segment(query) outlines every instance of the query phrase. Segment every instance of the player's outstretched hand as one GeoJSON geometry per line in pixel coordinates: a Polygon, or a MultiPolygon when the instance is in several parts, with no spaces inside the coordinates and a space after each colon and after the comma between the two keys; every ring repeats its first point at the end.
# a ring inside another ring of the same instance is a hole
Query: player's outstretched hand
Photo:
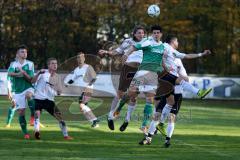
{"type": "Polygon", "coordinates": [[[38,73],[41,74],[45,73],[45,69],[41,69],[41,71],[40,69],[38,73]]]}
{"type": "Polygon", "coordinates": [[[201,55],[203,56],[211,54],[211,51],[209,50],[204,50],[203,54],[201,55]]]}

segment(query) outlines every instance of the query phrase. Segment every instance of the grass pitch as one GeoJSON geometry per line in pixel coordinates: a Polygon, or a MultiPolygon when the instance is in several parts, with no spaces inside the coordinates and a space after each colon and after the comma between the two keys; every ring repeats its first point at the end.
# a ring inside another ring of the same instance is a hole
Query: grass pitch
{"type": "MultiPolygon", "coordinates": [[[[139,159],[192,160],[209,159],[224,160],[229,159],[234,160],[240,159],[240,129],[239,125],[240,115],[239,101],[217,101],[207,100],[203,101],[197,100],[184,100],[178,118],[172,140],[172,144],[170,148],[163,148],[164,138],[159,135],[155,136],[151,145],[143,146],[137,144],[143,137],[142,133],[138,129],[141,123],[141,118],[144,105],[144,100],[138,100],[138,107],[133,115],[133,119],[125,132],[120,132],[119,128],[124,119],[120,117],[115,123],[115,131],[110,131],[107,126],[106,119],[106,115],[111,99],[109,98],[101,98],[93,99],[88,106],[95,108],[95,112],[102,120],[99,128],[93,129],[88,122],[83,121],[83,117],[80,113],[74,98],[58,98],[56,101],[64,112],[64,116],[68,126],[69,134],[75,139],[70,141],[65,141],[61,133],[56,120],[51,117],[47,112],[42,113],[41,121],[46,127],[41,129],[41,140],[35,140],[33,136],[28,140],[24,140],[18,122],[17,113],[15,116],[11,128],[7,129],[5,127],[7,109],[10,104],[6,97],[0,97],[0,159],[13,160],[11,159],[32,160],[45,159],[52,160],[63,160],[67,159],[71,160],[80,159],[139,159]]],[[[33,127],[28,127],[30,133],[33,135],[33,127]]],[[[27,120],[29,120],[29,110],[27,110],[27,120]]],[[[126,108],[122,113],[123,118],[126,108]]]]}

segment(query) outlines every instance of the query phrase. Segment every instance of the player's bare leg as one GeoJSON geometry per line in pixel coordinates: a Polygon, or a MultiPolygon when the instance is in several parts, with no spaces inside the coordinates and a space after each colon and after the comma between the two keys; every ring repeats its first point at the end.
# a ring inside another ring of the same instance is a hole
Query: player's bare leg
{"type": "Polygon", "coordinates": [[[99,127],[99,121],[90,108],[90,107],[87,106],[87,104],[91,98],[91,93],[89,92],[83,92],[81,96],[79,98],[79,103],[80,109],[83,113],[85,117],[88,121],[92,123],[91,127],[95,128],[98,127],[99,127]]]}

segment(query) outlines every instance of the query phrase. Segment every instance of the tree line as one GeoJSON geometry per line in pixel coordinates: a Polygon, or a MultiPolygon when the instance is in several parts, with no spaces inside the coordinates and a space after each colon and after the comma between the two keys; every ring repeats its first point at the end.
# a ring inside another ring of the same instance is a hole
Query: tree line
{"type": "Polygon", "coordinates": [[[240,0],[200,0],[187,0],[118,0],[0,0],[0,68],[5,69],[14,58],[16,51],[16,47],[20,44],[26,44],[29,48],[29,59],[38,64],[38,68],[44,67],[47,57],[56,57],[62,62],[71,57],[75,56],[77,52],[82,51],[89,54],[97,54],[98,49],[102,48],[107,41],[119,43],[125,38],[129,37],[134,26],[139,24],[145,26],[148,32],[152,24],[160,24],[163,28],[163,41],[168,33],[177,35],[180,43],[179,50],[188,53],[199,52],[206,48],[211,49],[213,53],[210,57],[196,60],[184,61],[186,68],[189,73],[228,75],[239,75],[240,65],[240,0]],[[147,8],[150,4],[159,4],[161,11],[160,17],[155,18],[149,17],[146,12],[147,8]]]}

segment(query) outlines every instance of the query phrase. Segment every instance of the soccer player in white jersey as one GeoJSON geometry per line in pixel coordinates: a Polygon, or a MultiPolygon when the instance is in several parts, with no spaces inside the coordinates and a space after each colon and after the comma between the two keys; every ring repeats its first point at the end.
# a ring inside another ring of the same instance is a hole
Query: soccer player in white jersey
{"type": "MultiPolygon", "coordinates": [[[[170,114],[168,118],[168,123],[166,137],[165,143],[165,147],[169,147],[171,138],[174,131],[176,119],[176,117],[179,111],[181,106],[183,89],[181,85],[176,85],[174,88],[174,100],[175,102],[171,110],[170,114]]],[[[155,109],[156,112],[155,113],[156,117],[153,118],[158,118],[167,102],[166,100],[166,96],[162,96],[158,98],[156,98],[154,99],[158,101],[156,108],[155,109]]],[[[189,79],[185,69],[182,63],[181,59],[177,58],[176,57],[175,62],[178,68],[178,74],[185,78],[186,81],[189,81],[189,79]]],[[[161,93],[159,93],[161,88],[158,88],[156,95],[161,95],[161,93]]],[[[157,128],[158,130],[158,127],[157,128]]]]}
{"type": "Polygon", "coordinates": [[[24,45],[22,45],[18,47],[17,52],[17,60],[13,61],[10,65],[8,69],[8,75],[11,79],[12,83],[11,89],[12,95],[12,101],[14,101],[16,106],[16,110],[18,111],[19,117],[19,122],[25,139],[29,139],[30,137],[27,130],[27,123],[25,117],[26,100],[31,100],[31,103],[34,104],[32,98],[34,91],[31,81],[33,76],[34,76],[34,65],[32,61],[26,60],[28,52],[27,51],[27,47],[24,45]]]}
{"type": "Polygon", "coordinates": [[[48,69],[46,70],[42,69],[36,74],[32,80],[33,83],[36,83],[35,88],[34,98],[35,102],[35,123],[34,121],[35,137],[36,139],[40,139],[40,117],[42,109],[44,109],[55,118],[58,120],[59,124],[60,127],[64,137],[64,139],[69,140],[73,139],[68,134],[68,133],[65,121],[63,120],[61,112],[55,104],[54,99],[56,95],[60,95],[62,91],[62,85],[60,77],[56,72],[57,70],[57,62],[56,58],[49,58],[47,61],[48,69]]]}
{"type": "Polygon", "coordinates": [[[80,86],[84,89],[80,91],[82,92],[79,98],[80,109],[83,113],[86,119],[92,123],[91,126],[91,127],[96,128],[94,127],[99,127],[99,121],[92,111],[91,108],[86,104],[90,101],[93,91],[93,85],[96,80],[96,73],[91,65],[85,63],[85,56],[83,52],[79,52],[77,56],[78,67],[77,67],[74,69],[72,77],[68,80],[65,78],[64,82],[65,86],[67,86],[77,84],[82,85],[80,86]]]}
{"type": "MultiPolygon", "coordinates": [[[[114,130],[114,123],[113,121],[115,117],[119,114],[121,108],[129,99],[130,98],[126,96],[128,95],[124,95],[127,90],[128,89],[133,77],[137,71],[138,67],[142,60],[142,51],[137,51],[127,58],[127,59],[123,66],[120,74],[119,83],[117,94],[113,99],[108,117],[108,127],[112,130],[114,130]]],[[[102,54],[117,55],[121,54],[121,55],[125,54],[129,47],[138,43],[143,39],[145,34],[145,30],[144,27],[140,26],[136,26],[133,30],[133,37],[131,38],[125,39],[122,43],[116,50],[110,51],[103,50],[99,50],[99,54],[102,55],[102,54]]],[[[131,101],[128,104],[128,110],[125,119],[125,121],[120,128],[120,131],[124,131],[126,128],[130,119],[131,115],[134,110],[136,106],[136,99],[135,97],[129,100],[131,101]]]]}
{"type": "MultiPolygon", "coordinates": [[[[165,47],[165,51],[163,57],[163,63],[164,71],[160,74],[159,75],[158,95],[155,97],[161,96],[165,96],[167,101],[166,105],[163,108],[160,118],[160,122],[159,129],[161,133],[165,134],[164,123],[166,119],[169,115],[175,102],[174,97],[174,88],[173,88],[176,84],[180,84],[183,88],[183,89],[191,92],[202,99],[203,98],[209,93],[210,93],[212,89],[200,89],[196,88],[188,82],[185,79],[185,77],[178,74],[178,67],[175,61],[176,58],[184,59],[182,58],[191,59],[196,58],[211,54],[212,53],[208,50],[204,50],[204,52],[203,53],[195,54],[187,54],[181,53],[176,50],[178,47],[178,42],[177,37],[173,36],[174,35],[169,35],[166,39],[167,44],[166,42],[164,45],[165,47]],[[162,87],[163,88],[167,86],[171,86],[169,90],[167,91],[160,88],[162,87]]],[[[141,141],[139,143],[140,145],[149,144],[151,143],[152,136],[153,136],[156,129],[156,127],[159,123],[158,118],[159,114],[155,114],[148,131],[148,135],[141,141]]]]}

